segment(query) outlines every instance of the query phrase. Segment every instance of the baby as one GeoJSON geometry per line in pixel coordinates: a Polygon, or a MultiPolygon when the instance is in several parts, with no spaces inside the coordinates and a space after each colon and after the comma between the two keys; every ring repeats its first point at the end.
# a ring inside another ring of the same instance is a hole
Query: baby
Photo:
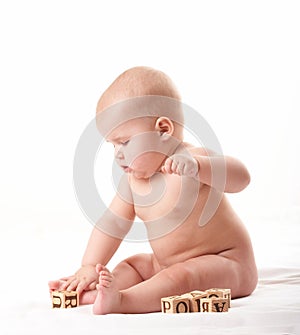
{"type": "Polygon", "coordinates": [[[205,148],[199,147],[183,142],[183,118],[179,93],[168,76],[159,71],[144,67],[135,67],[121,74],[108,88],[101,97],[97,106],[97,126],[107,141],[114,145],[116,161],[125,172],[117,192],[108,209],[94,227],[82,260],[82,266],[74,275],[49,282],[50,291],[57,290],[78,290],[81,304],[93,304],[93,312],[97,314],[120,313],[143,313],[160,311],[162,297],[181,294],[195,290],[203,290],[213,287],[231,288],[232,298],[247,296],[255,289],[257,282],[257,271],[251,242],[245,227],[230,205],[224,193],[239,192],[247,186],[250,180],[248,171],[240,161],[232,157],[217,155],[205,148]],[[135,255],[124,260],[111,272],[105,268],[131,227],[136,216],[145,223],[149,240],[153,253],[135,255]]]}

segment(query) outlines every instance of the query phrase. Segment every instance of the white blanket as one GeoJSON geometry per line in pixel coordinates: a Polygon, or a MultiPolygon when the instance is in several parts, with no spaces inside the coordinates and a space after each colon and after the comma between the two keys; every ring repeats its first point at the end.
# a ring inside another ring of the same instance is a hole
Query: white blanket
{"type": "MultiPolygon", "coordinates": [[[[132,315],[117,315],[93,316],[90,305],[66,310],[52,309],[47,287],[47,280],[71,273],[78,266],[89,232],[80,233],[62,232],[54,234],[38,231],[34,228],[27,230],[2,232],[0,240],[1,260],[1,281],[0,334],[26,334],[30,335],[77,334],[232,334],[300,334],[300,218],[275,221],[260,220],[249,228],[253,241],[259,271],[259,283],[254,293],[249,297],[233,300],[231,308],[228,313],[212,313],[168,314],[156,313],[132,315]]],[[[148,249],[148,245],[142,244],[124,243],[111,264],[112,265],[128,255],[148,249]]]]}

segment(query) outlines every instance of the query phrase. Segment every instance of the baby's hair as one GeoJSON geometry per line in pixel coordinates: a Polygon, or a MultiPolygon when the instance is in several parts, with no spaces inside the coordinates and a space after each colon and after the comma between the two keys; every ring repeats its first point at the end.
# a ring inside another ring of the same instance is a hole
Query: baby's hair
{"type": "Polygon", "coordinates": [[[149,67],[141,66],[137,66],[127,70],[117,77],[112,84],[108,87],[99,100],[97,107],[97,112],[101,111],[104,107],[108,107],[111,103],[115,103],[130,98],[142,96],[153,95],[163,96],[175,99],[179,101],[181,100],[180,94],[172,80],[163,72],[149,67]]]}
{"type": "Polygon", "coordinates": [[[100,131],[105,133],[103,130],[103,125],[111,130],[116,124],[116,118],[105,118],[105,115],[114,115],[118,111],[121,103],[123,116],[121,118],[122,122],[132,118],[132,112],[134,111],[139,113],[143,111],[145,116],[151,117],[151,123],[156,121],[152,118],[167,117],[174,122],[174,131],[173,135],[179,139],[183,139],[183,129],[184,119],[180,95],[172,80],[164,72],[148,67],[139,66],[127,70],[117,77],[101,96],[97,106],[97,126],[100,131]],[[131,114],[124,114],[124,110],[131,111],[131,114]],[[103,117],[107,120],[103,124],[103,117]]]}

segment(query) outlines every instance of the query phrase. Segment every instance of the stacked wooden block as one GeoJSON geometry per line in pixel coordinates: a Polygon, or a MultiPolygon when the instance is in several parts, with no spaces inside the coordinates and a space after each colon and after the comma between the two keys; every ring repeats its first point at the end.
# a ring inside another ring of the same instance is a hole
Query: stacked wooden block
{"type": "Polygon", "coordinates": [[[161,307],[163,313],[178,313],[201,312],[228,312],[230,305],[231,297],[231,293],[230,289],[223,289],[214,288],[204,291],[194,291],[179,296],[175,296],[167,297],[161,299],[161,307]]]}
{"type": "Polygon", "coordinates": [[[79,300],[78,293],[75,291],[53,291],[51,295],[52,297],[52,307],[55,308],[73,308],[79,306],[79,300]]]}

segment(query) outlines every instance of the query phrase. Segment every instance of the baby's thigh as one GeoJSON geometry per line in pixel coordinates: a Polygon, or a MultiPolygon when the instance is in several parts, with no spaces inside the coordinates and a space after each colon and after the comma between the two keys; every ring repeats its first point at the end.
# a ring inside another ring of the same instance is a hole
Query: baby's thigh
{"type": "Polygon", "coordinates": [[[194,289],[204,290],[210,288],[216,287],[223,288],[230,288],[232,291],[232,296],[234,297],[248,295],[253,288],[249,289],[249,288],[240,284],[244,283],[243,267],[238,262],[232,259],[218,255],[205,255],[185,261],[181,265],[185,272],[186,271],[190,285],[194,289]]]}

